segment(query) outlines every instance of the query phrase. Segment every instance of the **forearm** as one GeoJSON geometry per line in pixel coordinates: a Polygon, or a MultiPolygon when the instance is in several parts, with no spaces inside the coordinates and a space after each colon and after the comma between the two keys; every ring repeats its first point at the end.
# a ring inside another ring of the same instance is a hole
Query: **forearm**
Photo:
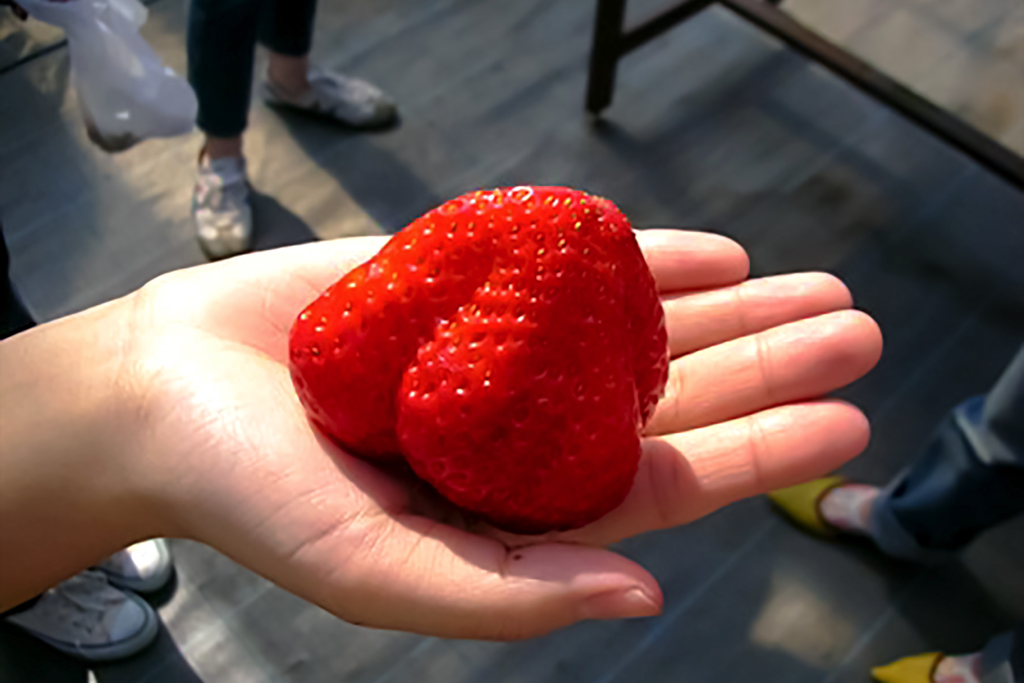
{"type": "Polygon", "coordinates": [[[126,463],[126,451],[136,439],[131,409],[126,400],[129,385],[121,375],[126,361],[123,300],[32,329],[0,343],[0,609],[7,609],[105,557],[145,533],[144,518],[126,463]]]}

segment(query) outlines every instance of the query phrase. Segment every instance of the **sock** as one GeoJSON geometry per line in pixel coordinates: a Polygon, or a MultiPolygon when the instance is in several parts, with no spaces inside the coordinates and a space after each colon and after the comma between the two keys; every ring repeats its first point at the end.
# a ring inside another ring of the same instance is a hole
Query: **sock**
{"type": "Polygon", "coordinates": [[[880,488],[863,484],[847,484],[832,489],[820,500],[819,509],[824,519],[831,525],[845,532],[864,535],[869,533],[870,518],[872,505],[880,492],[880,488]]]}
{"type": "Polygon", "coordinates": [[[939,663],[933,676],[934,683],[980,683],[980,669],[981,657],[980,653],[958,656],[945,656],[939,663]]]}

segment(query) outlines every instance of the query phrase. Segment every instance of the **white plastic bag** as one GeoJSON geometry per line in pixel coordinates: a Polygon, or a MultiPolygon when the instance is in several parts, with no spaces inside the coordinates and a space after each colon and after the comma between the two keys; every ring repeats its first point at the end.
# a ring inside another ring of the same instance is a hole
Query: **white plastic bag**
{"type": "Polygon", "coordinates": [[[144,139],[158,137],[169,137],[189,132],[194,125],[197,109],[196,97],[189,84],[161,61],[138,33],[138,28],[147,20],[148,10],[136,0],[17,0],[33,18],[63,28],[67,36],[72,70],[72,82],[77,91],[83,117],[91,140],[106,151],[121,151],[144,139]]]}

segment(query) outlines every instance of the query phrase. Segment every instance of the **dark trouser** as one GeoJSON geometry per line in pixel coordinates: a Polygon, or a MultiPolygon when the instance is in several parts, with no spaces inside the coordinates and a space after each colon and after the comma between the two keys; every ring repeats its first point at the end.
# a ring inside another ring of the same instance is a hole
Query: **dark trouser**
{"type": "MultiPolygon", "coordinates": [[[[888,485],[872,509],[871,536],[883,551],[894,556],[921,561],[942,558],[961,548],[985,530],[1024,510],[1024,350],[1023,346],[990,392],[962,403],[946,418],[918,458],[888,485]]],[[[993,638],[983,650],[983,683],[1024,683],[1024,624],[993,638]]]]}
{"type": "Polygon", "coordinates": [[[316,0],[192,0],[189,14],[187,43],[189,80],[196,93],[199,105],[197,123],[200,129],[211,136],[228,138],[240,135],[246,127],[251,90],[256,39],[275,52],[295,57],[307,55],[310,51],[316,0]]]}
{"type": "Polygon", "coordinates": [[[9,276],[9,254],[3,234],[2,226],[0,226],[0,263],[3,273],[2,291],[0,291],[0,339],[4,339],[34,326],[35,323],[22,304],[14,289],[9,276]]]}

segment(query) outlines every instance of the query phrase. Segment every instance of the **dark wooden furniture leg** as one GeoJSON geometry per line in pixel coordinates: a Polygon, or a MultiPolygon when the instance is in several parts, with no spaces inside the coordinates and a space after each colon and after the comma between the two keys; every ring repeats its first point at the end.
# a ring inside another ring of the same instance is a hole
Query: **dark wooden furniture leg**
{"type": "Polygon", "coordinates": [[[586,98],[586,109],[596,116],[611,103],[614,87],[617,64],[620,54],[620,42],[622,26],[625,14],[625,0],[598,0],[595,20],[586,98]]]}
{"type": "Polygon", "coordinates": [[[598,0],[593,43],[591,54],[586,106],[588,111],[596,115],[610,104],[613,97],[616,68],[619,58],[644,44],[712,4],[716,0],[686,0],[658,14],[641,24],[627,31],[623,27],[626,0],[598,0]]]}

